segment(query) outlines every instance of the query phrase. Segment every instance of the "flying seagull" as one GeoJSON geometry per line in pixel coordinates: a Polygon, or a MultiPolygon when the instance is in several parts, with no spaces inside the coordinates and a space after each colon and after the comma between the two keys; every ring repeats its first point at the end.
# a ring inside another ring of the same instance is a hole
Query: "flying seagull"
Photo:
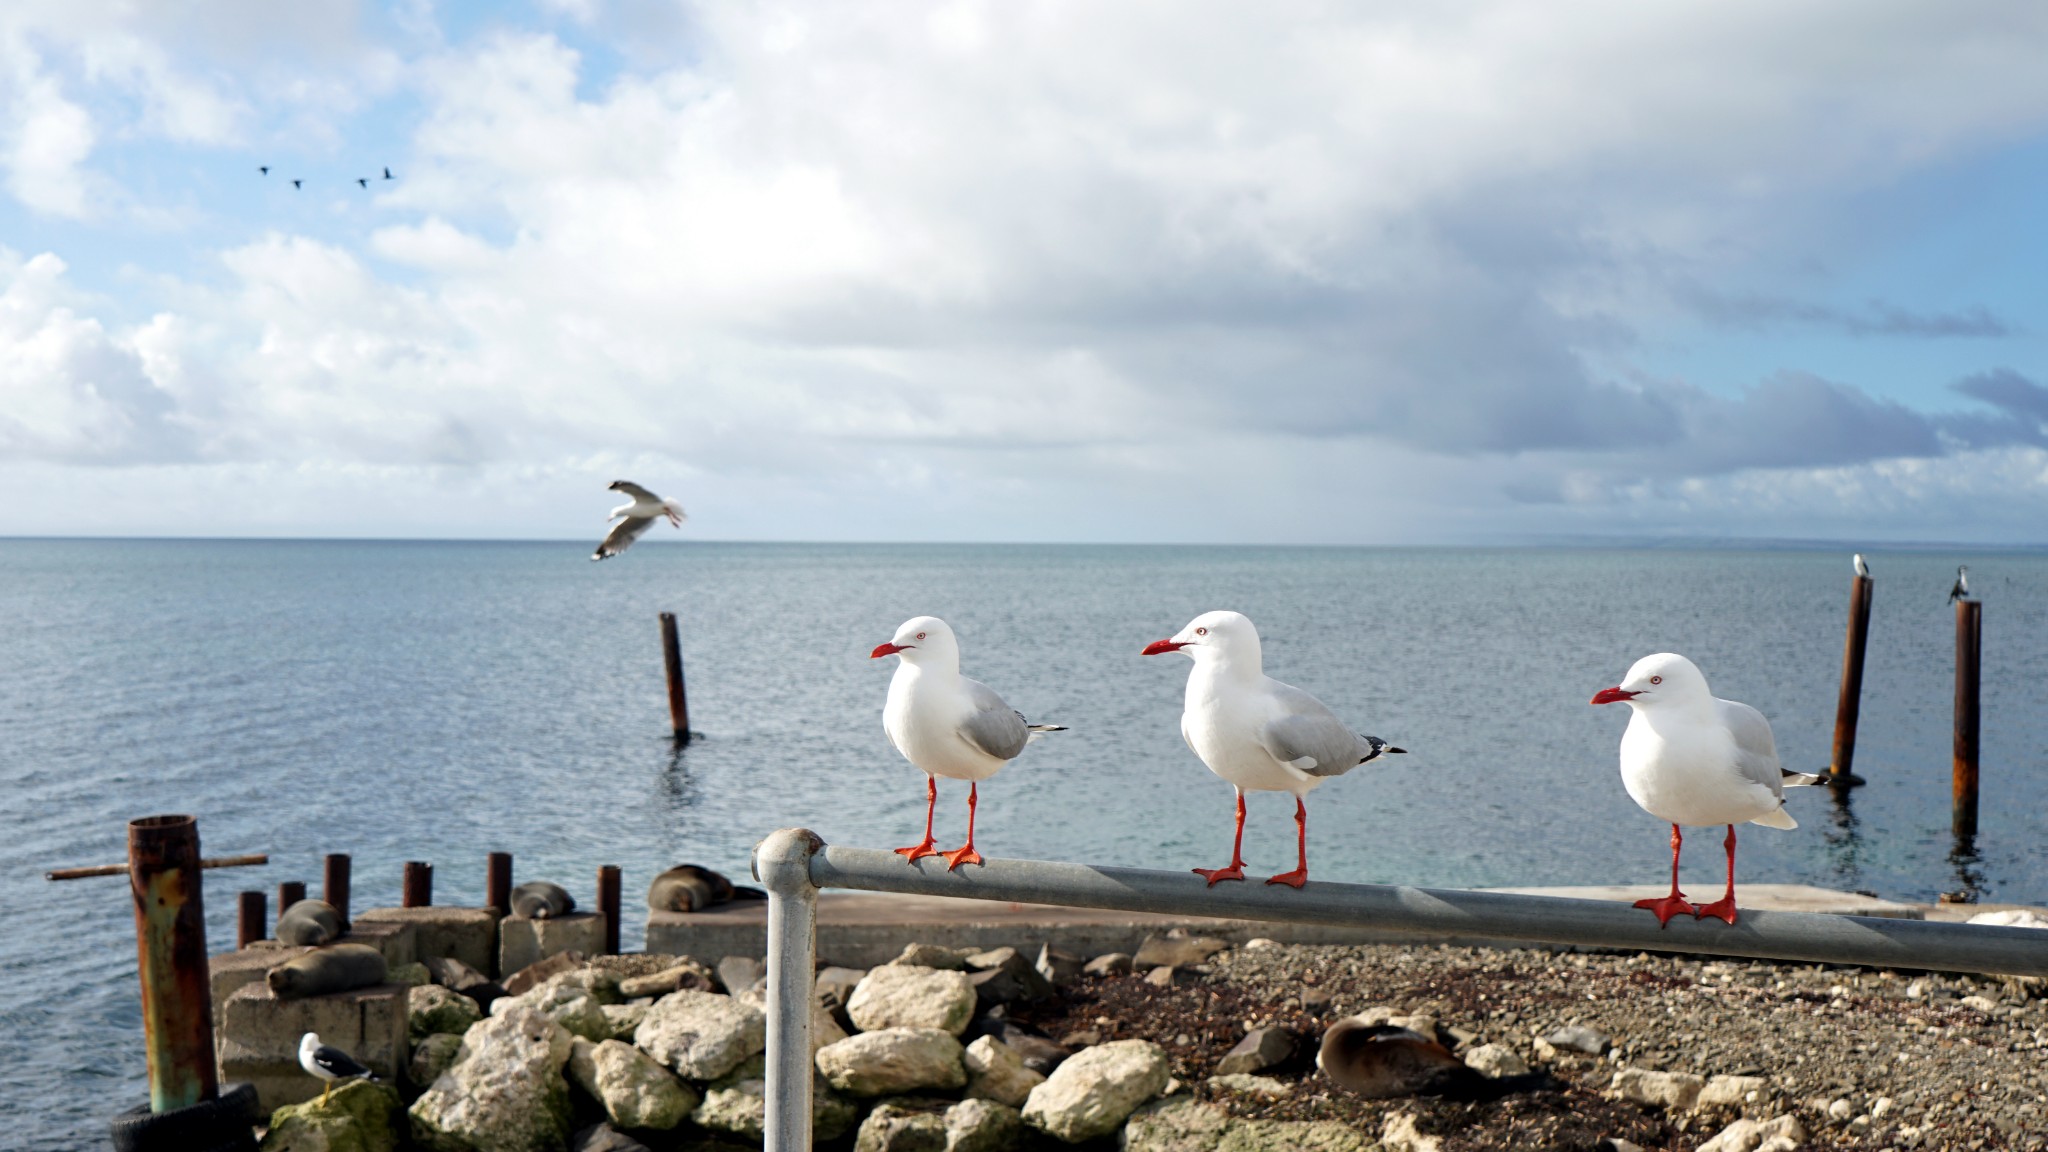
{"type": "Polygon", "coordinates": [[[1056,725],[1031,725],[992,689],[959,673],[959,643],[949,624],[935,617],[919,616],[900,625],[891,641],[872,649],[871,659],[897,654],[900,660],[889,687],[883,715],[885,732],[894,748],[928,776],[926,833],[920,844],[894,850],[912,862],[925,856],[942,855],[950,870],[984,862],[972,843],[979,781],[991,777],[1043,733],[1066,730],[1056,725]],[[968,828],[965,846],[942,854],[933,848],[932,821],[938,776],[970,780],[968,828]]]}
{"type": "Polygon", "coordinates": [[[303,1035],[299,1050],[299,1062],[303,1070],[325,1082],[320,1102],[325,1105],[335,1082],[360,1078],[374,1081],[378,1079],[372,1071],[343,1050],[323,1044],[316,1033],[308,1032],[303,1035]]]}
{"type": "Polygon", "coordinates": [[[1862,554],[1858,553],[1853,555],[1853,565],[1856,575],[1867,578],[1869,575],[1869,570],[1862,554]]]}
{"type": "Polygon", "coordinates": [[[1669,896],[1638,901],[1634,907],[1652,910],[1663,926],[1675,915],[1715,916],[1733,926],[1737,917],[1734,895],[1735,823],[1754,823],[1787,830],[1799,827],[1783,805],[1785,787],[1816,784],[1820,777],[1783,770],[1768,720],[1751,705],[1714,698],[1702,673],[1688,658],[1672,653],[1656,653],[1636,661],[1620,685],[1599,691],[1589,702],[1596,705],[1626,701],[1633,713],[1620,745],[1620,767],[1626,791],[1645,811],[1671,824],[1672,886],[1669,896]],[[1721,900],[1697,906],[1686,901],[1677,884],[1682,825],[1710,826],[1726,824],[1727,888],[1721,900]]]}
{"type": "Polygon", "coordinates": [[[358,178],[358,183],[362,188],[367,189],[368,182],[368,178],[358,178]]]}
{"type": "Polygon", "coordinates": [[[292,179],[292,183],[295,189],[301,189],[303,181],[300,179],[292,179]]]}
{"type": "Polygon", "coordinates": [[[1967,599],[1971,596],[1967,575],[1967,566],[1959,566],[1957,576],[1948,597],[1948,602],[1952,604],[1963,599],[1967,599]]]}
{"type": "Polygon", "coordinates": [[[388,166],[383,168],[383,179],[388,180],[395,179],[391,171],[388,166]]]}
{"type": "Polygon", "coordinates": [[[270,166],[259,166],[259,172],[262,174],[267,176],[270,170],[270,166]]]}
{"type": "Polygon", "coordinates": [[[608,485],[609,490],[619,491],[633,498],[631,502],[613,509],[606,521],[620,519],[591,556],[592,561],[600,561],[624,552],[659,518],[665,518],[674,526],[679,527],[684,518],[683,508],[674,501],[664,499],[641,486],[630,481],[620,480],[608,485]]]}

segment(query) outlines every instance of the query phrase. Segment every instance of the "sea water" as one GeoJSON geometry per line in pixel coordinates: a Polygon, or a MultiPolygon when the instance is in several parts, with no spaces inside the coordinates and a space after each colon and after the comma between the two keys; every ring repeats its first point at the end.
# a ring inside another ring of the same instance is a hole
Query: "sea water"
{"type": "MultiPolygon", "coordinates": [[[[1845,551],[1511,550],[653,543],[593,565],[583,543],[0,541],[0,1067],[0,1147],[60,1150],[103,1144],[106,1118],[146,1096],[131,911],[122,879],[46,883],[45,868],[122,861],[126,820],[159,812],[196,815],[207,854],[269,852],[269,866],[206,874],[209,944],[231,945],[236,892],[301,879],[318,895],[321,854],[352,853],[354,907],[396,904],[403,861],[433,861],[437,902],[480,904],[488,851],[513,852],[519,879],[555,879],[589,902],[599,864],[625,868],[627,947],[638,945],[645,882],[667,865],[692,860],[743,877],[750,845],[773,828],[803,824],[835,843],[885,848],[916,841],[924,819],[924,780],[887,746],[879,715],[894,661],[867,658],[908,616],[939,614],[960,633],[964,667],[1036,722],[1065,724],[982,788],[977,843],[983,854],[1181,869],[1227,862],[1233,800],[1182,744],[1177,725],[1188,661],[1138,653],[1203,610],[1233,607],[1257,622],[1269,673],[1315,693],[1352,725],[1410,750],[1328,783],[1308,800],[1313,879],[1457,886],[1662,882],[1669,831],[1627,799],[1615,763],[1627,709],[1586,704],[1642,654],[1668,649],[1692,656],[1719,694],[1756,705],[1771,719],[1788,768],[1828,766],[1851,568],[1845,551]],[[681,617],[694,741],[678,752],[669,738],[657,612],[681,617]]],[[[1790,794],[1800,830],[1744,829],[1741,878],[1814,883],[1921,902],[1966,886],[1996,900],[2048,901],[2048,644],[2048,557],[1870,553],[1877,580],[1856,770],[1871,781],[1842,810],[1822,788],[1790,794]],[[1948,832],[1954,616],[1944,600],[1957,562],[1968,562],[1984,602],[1982,831],[1961,854],[1948,832]]],[[[1290,799],[1253,795],[1244,854],[1260,874],[1293,867],[1290,799]]],[[[1692,838],[1686,883],[1711,893],[1723,878],[1718,833],[1692,838]]],[[[950,848],[965,831],[965,785],[941,782],[937,837],[950,848]]]]}

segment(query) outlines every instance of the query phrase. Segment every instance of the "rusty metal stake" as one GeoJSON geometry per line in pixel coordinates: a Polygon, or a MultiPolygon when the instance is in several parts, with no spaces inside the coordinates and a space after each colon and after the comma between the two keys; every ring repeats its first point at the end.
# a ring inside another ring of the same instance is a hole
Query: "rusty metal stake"
{"type": "Polygon", "coordinates": [[[350,855],[337,853],[324,856],[323,900],[334,908],[344,926],[349,922],[351,859],[350,855]]]}
{"type": "Polygon", "coordinates": [[[236,946],[238,950],[267,937],[267,895],[259,890],[249,890],[239,893],[236,946]]]}
{"type": "Polygon", "coordinates": [[[291,905],[306,899],[306,885],[299,881],[287,881],[279,883],[277,891],[278,914],[281,918],[291,905]]]}
{"type": "Polygon", "coordinates": [[[1964,599],[1956,603],[1956,672],[1953,750],[1953,800],[1952,823],[1954,835],[1959,838],[1975,837],[1978,821],[1979,755],[1979,697],[1982,619],[1982,602],[1964,599]]]}
{"type": "Polygon", "coordinates": [[[409,861],[404,864],[401,901],[402,907],[411,908],[432,906],[432,896],[433,872],[431,863],[416,861],[409,861]]]}
{"type": "Polygon", "coordinates": [[[613,864],[599,867],[596,887],[598,908],[606,919],[604,955],[618,955],[620,950],[621,884],[621,869],[613,864]]]}
{"type": "Polygon", "coordinates": [[[512,888],[513,859],[510,853],[492,852],[487,856],[487,877],[486,906],[497,909],[501,914],[510,912],[510,896],[512,888]]]}
{"type": "MultiPolygon", "coordinates": [[[[60,869],[45,872],[45,880],[54,881],[123,875],[130,871],[130,864],[117,864],[60,869]]],[[[264,853],[204,859],[199,862],[200,869],[210,869],[262,865],[268,863],[268,856],[264,853]]]]}
{"type": "Polygon", "coordinates": [[[1840,787],[1853,787],[1866,782],[1851,771],[1858,721],[1873,585],[1870,577],[1859,574],[1853,576],[1840,692],[1834,737],[1832,761],[1826,776],[1827,783],[1840,787]]]}
{"type": "Polygon", "coordinates": [[[138,961],[152,1112],[162,1113],[218,1097],[197,824],[192,816],[168,815],[135,820],[128,825],[131,890],[137,931],[138,961]]]}
{"type": "Polygon", "coordinates": [[[678,745],[687,745],[691,738],[683,663],[680,651],[677,619],[673,613],[664,612],[659,615],[664,650],[669,704],[674,738],[678,745]]]}

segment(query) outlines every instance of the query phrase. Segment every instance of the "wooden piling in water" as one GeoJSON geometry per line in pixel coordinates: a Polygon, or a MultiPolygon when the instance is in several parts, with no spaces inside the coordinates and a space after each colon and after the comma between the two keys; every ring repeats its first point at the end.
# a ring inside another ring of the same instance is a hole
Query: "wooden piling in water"
{"type": "Polygon", "coordinates": [[[496,908],[501,913],[508,913],[510,909],[513,858],[509,853],[491,852],[487,858],[486,906],[496,908]]]}
{"type": "Polygon", "coordinates": [[[237,924],[236,949],[241,949],[268,937],[266,894],[259,890],[239,892],[237,924]]]}
{"type": "Polygon", "coordinates": [[[1839,695],[1831,764],[1825,779],[1829,784],[1840,787],[1851,787],[1865,783],[1852,769],[1873,587],[1870,576],[1853,575],[1846,635],[1841,687],[1839,695]]]}
{"type": "Polygon", "coordinates": [[[418,861],[407,861],[403,868],[401,906],[406,908],[427,907],[432,906],[432,892],[433,872],[431,863],[418,861]]]}
{"type": "Polygon", "coordinates": [[[1979,700],[1982,622],[1981,602],[1963,598],[1956,603],[1956,672],[1953,759],[1953,832],[1959,838],[1974,837],[1977,831],[1979,779],[1979,700]]]}
{"type": "Polygon", "coordinates": [[[306,898],[306,885],[299,881],[288,881],[279,883],[277,890],[278,915],[282,917],[284,913],[292,905],[306,898]]]}
{"type": "Polygon", "coordinates": [[[152,1112],[162,1113],[218,1098],[198,833],[194,817],[169,814],[135,820],[128,825],[129,875],[137,933],[138,965],[152,1112]]]}
{"type": "Polygon", "coordinates": [[[323,900],[334,908],[345,925],[349,920],[351,857],[347,854],[334,853],[324,856],[323,877],[323,900]]]}
{"type": "Polygon", "coordinates": [[[620,951],[620,919],[622,910],[621,869],[614,865],[603,865],[598,869],[597,884],[597,902],[599,910],[605,917],[605,955],[617,955],[620,951]]]}
{"type": "Polygon", "coordinates": [[[684,671],[680,649],[677,619],[673,613],[664,612],[659,615],[663,641],[669,704],[674,738],[678,744],[686,744],[691,740],[684,671]]]}

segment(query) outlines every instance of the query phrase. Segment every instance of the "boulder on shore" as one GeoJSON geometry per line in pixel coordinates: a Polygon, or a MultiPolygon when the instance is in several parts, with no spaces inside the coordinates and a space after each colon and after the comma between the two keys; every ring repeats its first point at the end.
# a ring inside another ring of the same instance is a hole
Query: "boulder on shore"
{"type": "Polygon", "coordinates": [[[972,1019],[977,1005],[976,989],[970,977],[964,972],[897,964],[874,967],[860,982],[846,1002],[850,1020],[864,1033],[893,1028],[926,1028],[942,1030],[958,1037],[972,1019]]]}
{"type": "Polygon", "coordinates": [[[676,1079],[666,1067],[632,1045],[612,1038],[599,1043],[578,1037],[573,1043],[568,1069],[568,1077],[602,1105],[610,1122],[622,1128],[668,1130],[681,1123],[699,1103],[696,1092],[676,1079]]]}
{"type": "Polygon", "coordinates": [[[835,1089],[856,1096],[892,1095],[928,1089],[956,1089],[967,1083],[963,1049],[953,1034],[934,1028],[892,1028],[859,1034],[823,1048],[814,1055],[817,1069],[835,1089]]]}
{"type": "Polygon", "coordinates": [[[541,1012],[516,1004],[473,1025],[464,1036],[454,1062],[412,1106],[409,1113],[413,1142],[432,1152],[559,1152],[569,1135],[571,1114],[568,1086],[562,1074],[571,1052],[572,1035],[541,1012]]]}
{"type": "Polygon", "coordinates": [[[268,1131],[261,1145],[262,1152],[396,1152],[403,1124],[399,1117],[404,1105],[396,1090],[383,1083],[355,1080],[335,1089],[325,1104],[318,1099],[279,1108],[272,1114],[268,1131]]]}
{"type": "Polygon", "coordinates": [[[723,995],[686,989],[667,995],[650,1007],[635,1033],[634,1044],[687,1080],[709,1081],[725,1076],[749,1057],[764,1050],[766,1042],[766,1018],[758,1009],[723,995]]]}
{"type": "Polygon", "coordinates": [[[1171,1077],[1168,1057],[1158,1045],[1142,1040],[1124,1040],[1093,1046],[1064,1061],[1041,1085],[1032,1090],[1022,1111],[1024,1122],[1071,1144],[1106,1135],[1122,1125],[1136,1108],[1163,1091],[1171,1077]]]}

